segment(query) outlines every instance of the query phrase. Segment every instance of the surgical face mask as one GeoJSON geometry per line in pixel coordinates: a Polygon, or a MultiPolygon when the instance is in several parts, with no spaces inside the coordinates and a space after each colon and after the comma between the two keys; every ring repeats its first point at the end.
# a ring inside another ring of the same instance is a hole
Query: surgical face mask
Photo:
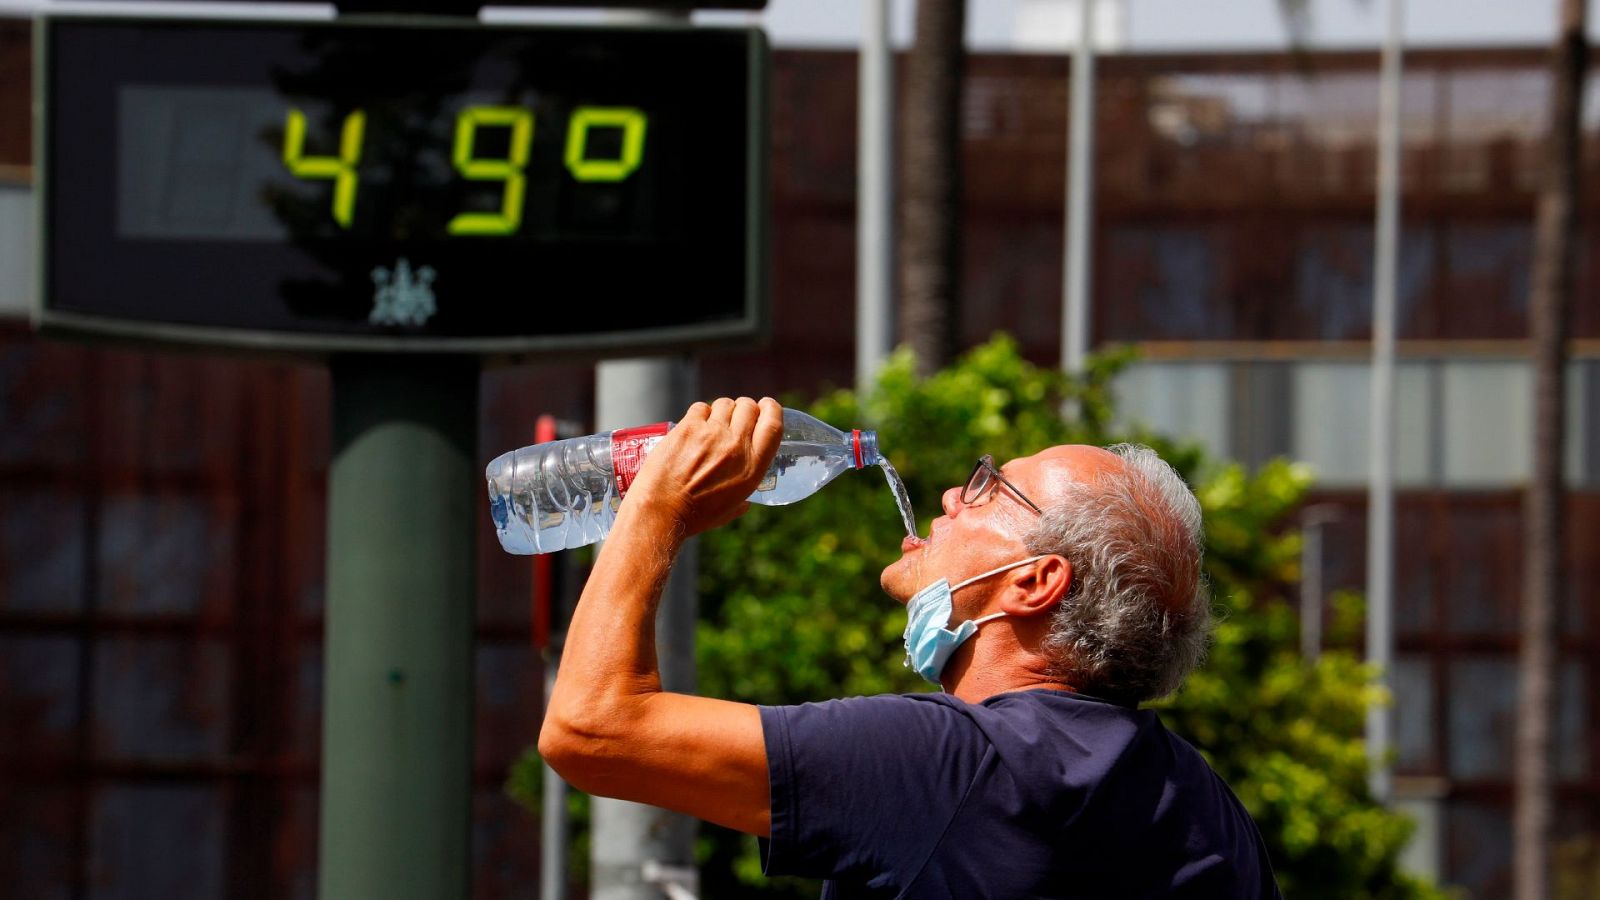
{"type": "Polygon", "coordinates": [[[914,668],[927,682],[941,686],[940,674],[957,648],[977,631],[979,625],[1007,614],[1002,612],[963,622],[952,631],[948,627],[953,611],[953,592],[988,577],[1042,559],[1042,554],[1014,562],[977,575],[952,587],[947,579],[941,578],[917,592],[908,603],[908,621],[904,633],[906,652],[905,666],[914,668]]]}

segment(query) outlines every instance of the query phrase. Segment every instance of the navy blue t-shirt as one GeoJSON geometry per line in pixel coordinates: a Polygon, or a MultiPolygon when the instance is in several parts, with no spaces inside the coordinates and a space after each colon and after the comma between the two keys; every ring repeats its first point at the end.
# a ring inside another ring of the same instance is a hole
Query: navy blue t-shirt
{"type": "Polygon", "coordinates": [[[823,898],[1279,898],[1260,834],[1242,805],[1192,746],[1166,730],[1156,714],[1063,691],[1034,690],[1001,694],[974,705],[944,694],[885,695],[761,709],[771,788],[772,830],[764,846],[766,874],[828,878],[823,898]]]}

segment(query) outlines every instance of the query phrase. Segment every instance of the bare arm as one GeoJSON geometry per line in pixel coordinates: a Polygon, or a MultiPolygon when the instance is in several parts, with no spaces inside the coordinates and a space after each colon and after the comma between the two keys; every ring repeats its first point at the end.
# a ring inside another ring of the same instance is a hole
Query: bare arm
{"type": "Polygon", "coordinates": [[[580,790],[672,809],[745,832],[766,836],[770,833],[770,804],[766,753],[758,710],[754,705],[662,692],[655,646],[655,613],[672,563],[685,538],[732,520],[745,511],[748,498],[775,456],[782,433],[781,409],[775,401],[744,398],[694,405],[650,455],[630,490],[578,602],[568,631],[561,665],[539,740],[539,752],[556,771],[580,790]]]}

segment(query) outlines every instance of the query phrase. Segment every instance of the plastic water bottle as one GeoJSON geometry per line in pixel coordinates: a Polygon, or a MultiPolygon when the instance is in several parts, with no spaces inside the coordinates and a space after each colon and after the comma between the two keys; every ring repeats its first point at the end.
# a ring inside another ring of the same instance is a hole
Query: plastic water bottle
{"type": "MultiPolygon", "coordinates": [[[[528,446],[499,456],[486,467],[492,517],[503,549],[515,554],[537,554],[583,546],[602,539],[609,530],[622,499],[651,449],[664,437],[673,421],[528,446]]],[[[880,464],[876,432],[856,430],[844,432],[798,410],[784,409],[784,435],[774,463],[749,499],[754,503],[771,506],[786,505],[808,497],[845,470],[880,464]]]]}

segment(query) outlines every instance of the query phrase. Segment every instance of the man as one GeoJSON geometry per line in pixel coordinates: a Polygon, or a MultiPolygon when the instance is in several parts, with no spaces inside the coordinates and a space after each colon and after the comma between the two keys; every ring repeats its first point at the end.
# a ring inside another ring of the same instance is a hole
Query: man
{"type": "Polygon", "coordinates": [[[857,698],[791,707],[763,707],[661,692],[654,650],[655,603],[683,539],[735,519],[774,458],[782,433],[781,409],[774,400],[696,403],[649,457],[629,491],[574,613],[539,747],[548,763],[581,790],[661,806],[761,836],[767,872],[829,878],[823,896],[935,898],[1028,897],[1278,897],[1260,836],[1244,809],[1195,751],[1135,704],[1173,691],[1202,656],[1209,629],[1198,504],[1176,473],[1146,448],[1057,447],[998,467],[985,457],[965,486],[948,489],[927,539],[909,538],[881,578],[886,593],[908,606],[907,661],[945,693],[857,698]]]}

